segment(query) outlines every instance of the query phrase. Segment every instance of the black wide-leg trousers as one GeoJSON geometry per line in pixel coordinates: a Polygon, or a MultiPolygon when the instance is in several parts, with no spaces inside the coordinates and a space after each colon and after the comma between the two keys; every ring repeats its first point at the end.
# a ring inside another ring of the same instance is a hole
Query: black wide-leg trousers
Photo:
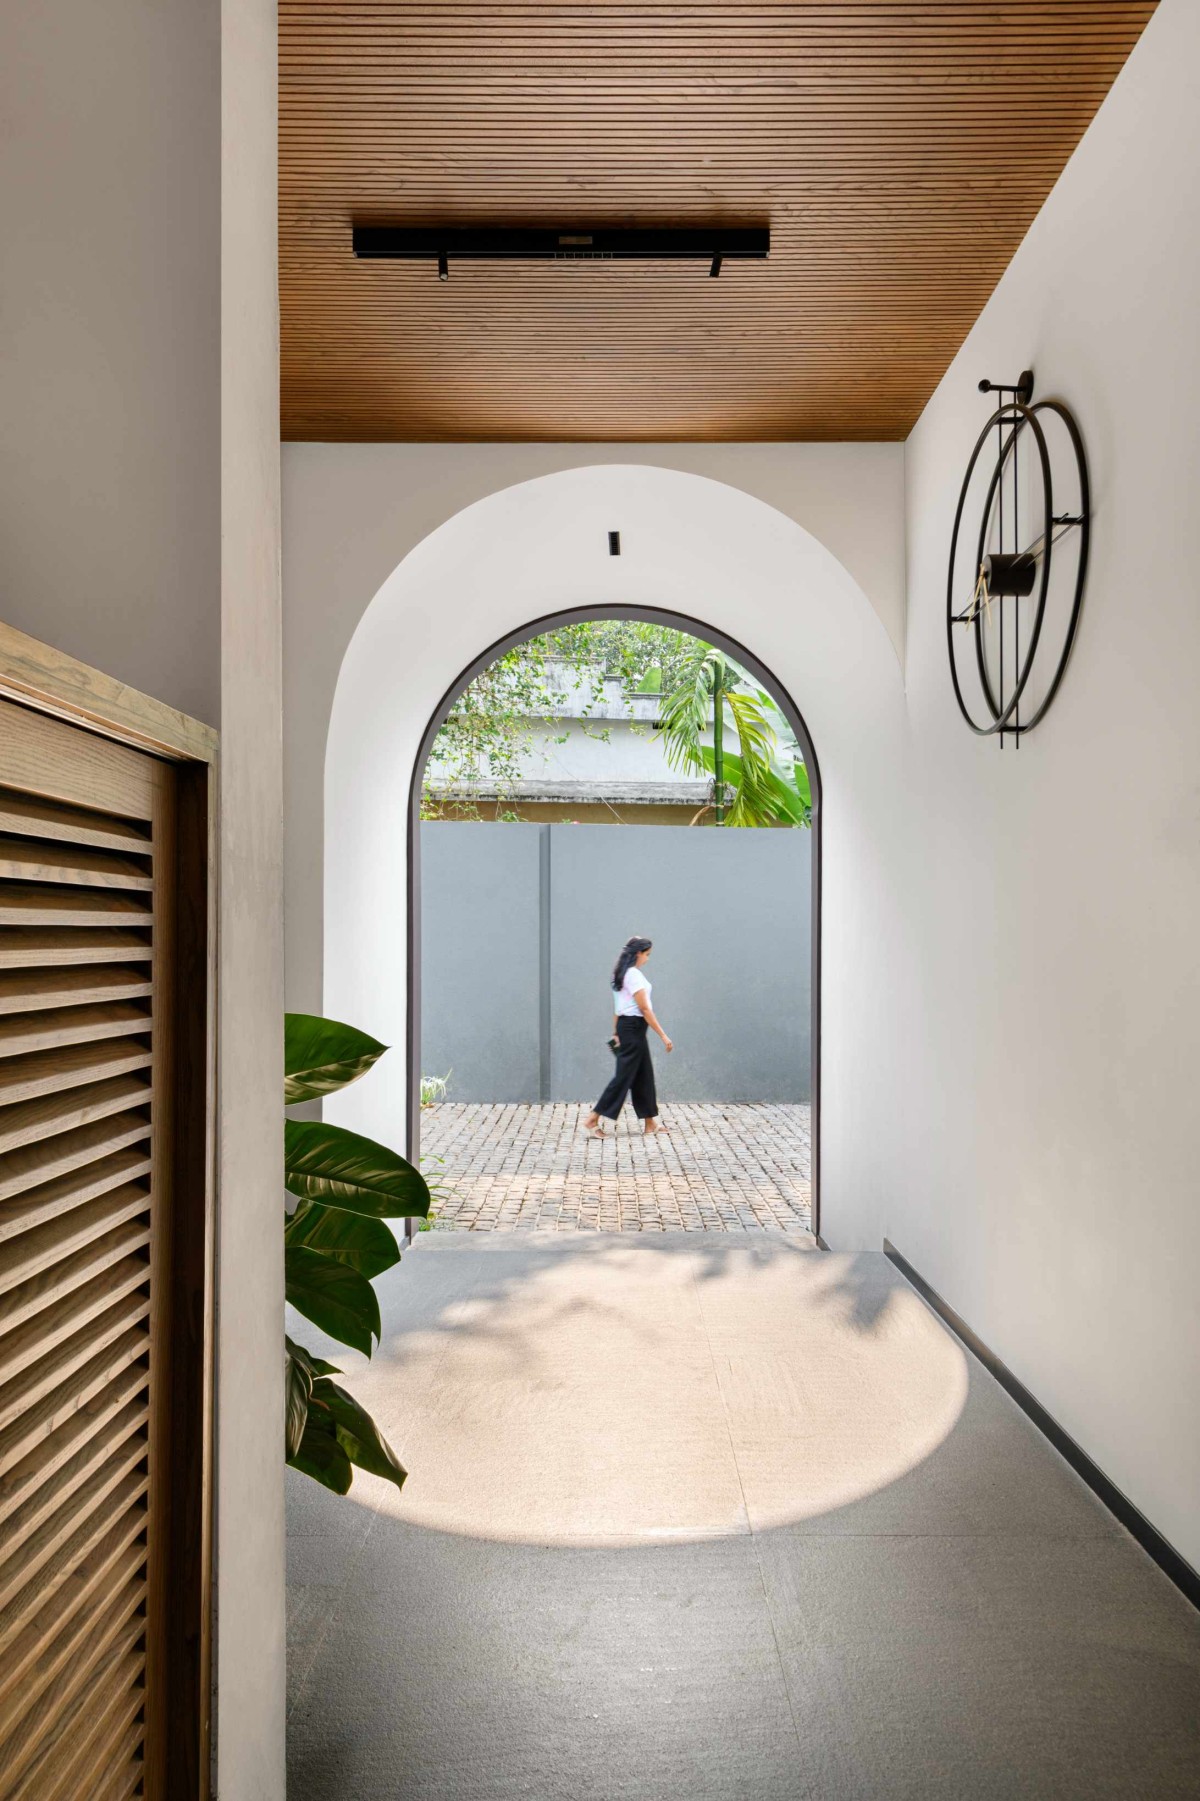
{"type": "Polygon", "coordinates": [[[648,1028],[646,1019],[621,1016],[616,1023],[619,1043],[614,1074],[595,1105],[596,1114],[616,1121],[627,1096],[631,1096],[635,1112],[640,1119],[656,1118],[657,1108],[655,1081],[648,1040],[648,1028]]]}

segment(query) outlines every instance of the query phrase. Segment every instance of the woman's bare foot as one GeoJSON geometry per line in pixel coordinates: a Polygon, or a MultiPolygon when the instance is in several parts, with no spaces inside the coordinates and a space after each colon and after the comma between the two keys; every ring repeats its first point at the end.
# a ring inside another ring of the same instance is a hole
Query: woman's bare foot
{"type": "Polygon", "coordinates": [[[644,1136],[648,1137],[664,1131],[665,1133],[666,1129],[656,1118],[648,1118],[644,1123],[644,1136]]]}
{"type": "Polygon", "coordinates": [[[586,1132],[593,1137],[602,1138],[606,1135],[601,1127],[598,1114],[593,1112],[583,1121],[583,1126],[586,1132]]]}

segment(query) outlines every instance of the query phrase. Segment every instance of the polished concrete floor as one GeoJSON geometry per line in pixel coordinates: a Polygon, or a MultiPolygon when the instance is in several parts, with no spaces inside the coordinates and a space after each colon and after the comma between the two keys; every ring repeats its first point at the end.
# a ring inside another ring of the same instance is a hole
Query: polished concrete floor
{"type": "Polygon", "coordinates": [[[841,1258],[784,1235],[428,1234],[380,1284],[385,1339],[373,1362],[336,1357],[411,1471],[402,1493],[363,1475],[343,1500],[290,1473],[290,1631],[289,1795],[292,1801],[610,1801],[992,1801],[1200,1796],[1200,1619],[880,1255],[841,1258]]]}

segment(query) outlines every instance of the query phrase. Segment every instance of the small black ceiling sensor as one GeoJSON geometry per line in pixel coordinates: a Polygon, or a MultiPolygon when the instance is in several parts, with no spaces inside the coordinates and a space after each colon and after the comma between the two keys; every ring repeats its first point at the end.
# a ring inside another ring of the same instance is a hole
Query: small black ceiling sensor
{"type": "Polygon", "coordinates": [[[611,529],[608,533],[609,553],[612,557],[621,555],[620,531],[611,529]]]}
{"type": "Polygon", "coordinates": [[[722,256],[718,254],[713,256],[710,268],[710,278],[719,278],[721,272],[722,260],[722,256]]]}

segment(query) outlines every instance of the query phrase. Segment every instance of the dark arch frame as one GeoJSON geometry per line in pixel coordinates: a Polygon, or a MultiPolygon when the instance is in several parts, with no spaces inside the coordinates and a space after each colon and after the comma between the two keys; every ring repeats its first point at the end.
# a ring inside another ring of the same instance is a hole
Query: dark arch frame
{"type": "Polygon", "coordinates": [[[421,930],[420,808],[424,773],[434,740],[460,694],[491,663],[518,644],[566,626],[594,620],[636,620],[680,630],[725,651],[754,675],[784,713],[801,747],[809,774],[812,802],[813,853],[811,860],[811,1217],[813,1234],[820,1240],[821,1208],[821,1005],[822,777],[811,735],[796,702],[771,671],[738,640],[692,616],[665,609],[638,605],[602,605],[563,609],[537,618],[493,642],[465,668],[444,693],[425,728],[414,764],[409,795],[407,837],[407,938],[406,957],[407,1155],[415,1162],[420,1156],[421,930]]]}

